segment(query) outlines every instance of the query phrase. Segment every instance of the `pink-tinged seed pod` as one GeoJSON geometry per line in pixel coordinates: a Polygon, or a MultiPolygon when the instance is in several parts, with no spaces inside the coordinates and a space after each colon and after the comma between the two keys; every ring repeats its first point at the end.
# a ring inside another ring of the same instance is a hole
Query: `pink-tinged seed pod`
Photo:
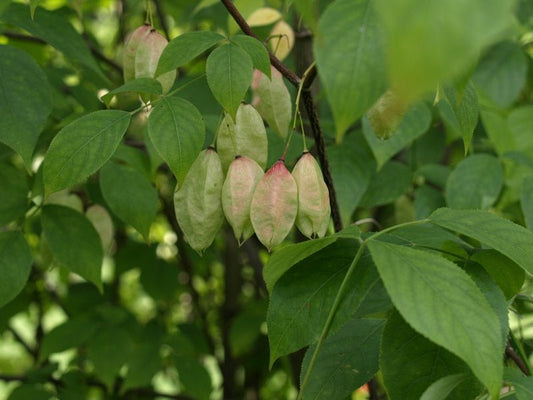
{"type": "Polygon", "coordinates": [[[298,211],[296,219],[296,225],[302,234],[310,238],[323,237],[329,225],[330,213],[329,191],[324,181],[320,167],[314,157],[308,152],[304,152],[294,167],[292,174],[297,185],[298,191],[298,211]]]}
{"type": "Polygon", "coordinates": [[[295,221],[298,207],[298,195],[296,183],[294,179],[286,167],[283,160],[278,160],[263,176],[258,183],[252,199],[250,216],[253,227],[258,238],[269,251],[284,240],[290,231],[295,221]]]}
{"type": "Polygon", "coordinates": [[[292,103],[290,94],[283,80],[281,73],[271,66],[271,79],[259,71],[255,71],[251,86],[253,94],[252,106],[256,107],[262,117],[276,133],[283,138],[286,138],[292,117],[292,103]]]}
{"type": "MultiPolygon", "coordinates": [[[[135,78],[153,78],[161,55],[168,42],[165,38],[154,29],[151,29],[148,35],[144,36],[139,43],[135,55],[135,78]]],[[[163,93],[168,92],[173,85],[176,75],[176,71],[174,70],[161,75],[157,79],[161,84],[163,93]]]]}
{"type": "Polygon", "coordinates": [[[190,168],[181,188],[174,194],[174,204],[177,221],[184,234],[186,240],[192,248],[200,253],[205,249],[210,246],[223,223],[224,218],[222,209],[221,196],[224,178],[219,157],[214,149],[208,148],[200,153],[190,168]]]}
{"type": "Polygon", "coordinates": [[[222,190],[222,205],[226,218],[232,227],[236,238],[240,245],[253,235],[254,231],[250,219],[250,211],[253,194],[258,183],[264,173],[262,168],[252,159],[243,156],[239,156],[230,164],[222,190]]]}
{"type": "Polygon", "coordinates": [[[368,111],[367,114],[368,119],[374,133],[379,139],[388,139],[395,134],[405,115],[408,109],[408,104],[403,101],[395,92],[388,90],[376,102],[368,111]]]}
{"type": "Polygon", "coordinates": [[[127,82],[135,79],[135,58],[138,47],[140,43],[150,32],[154,28],[148,24],[144,24],[131,33],[126,40],[123,57],[123,71],[124,81],[127,82]]]}

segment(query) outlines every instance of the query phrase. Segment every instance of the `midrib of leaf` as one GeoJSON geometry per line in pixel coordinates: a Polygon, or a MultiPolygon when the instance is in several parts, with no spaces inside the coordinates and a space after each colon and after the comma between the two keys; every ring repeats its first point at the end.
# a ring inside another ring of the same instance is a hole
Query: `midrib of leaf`
{"type": "Polygon", "coordinates": [[[59,170],[56,174],[54,178],[57,178],[63,172],[64,168],[66,168],[68,163],[83,149],[88,145],[111,127],[121,121],[124,117],[129,117],[128,112],[122,116],[103,128],[90,138],[70,155],[61,165],[59,170]]]}
{"type": "Polygon", "coordinates": [[[276,353],[280,343],[284,338],[289,330],[300,311],[304,308],[307,303],[334,278],[343,271],[341,270],[337,271],[325,281],[312,293],[308,297],[297,310],[297,312],[293,313],[294,317],[290,321],[288,327],[284,330],[282,334],[279,338],[275,347],[276,353]]]}
{"type": "Polygon", "coordinates": [[[183,150],[181,140],[179,133],[180,129],[179,131],[177,120],[174,112],[173,111],[167,98],[163,97],[163,100],[165,104],[168,108],[170,112],[175,130],[176,136],[178,143],[178,149],[179,155],[180,165],[182,164],[183,154],[183,150]]]}
{"type": "MultiPolygon", "coordinates": [[[[382,325],[377,325],[366,337],[360,344],[361,345],[360,347],[366,343],[375,333],[377,331],[381,328],[382,328],[382,325]]],[[[328,378],[329,378],[338,374],[338,373],[342,368],[341,366],[337,366],[328,376],[328,378]]],[[[317,392],[313,398],[314,399],[321,399],[320,394],[324,391],[325,387],[324,384],[321,389],[317,392]]]]}
{"type": "Polygon", "coordinates": [[[231,51],[231,44],[228,44],[227,48],[228,56],[228,76],[229,88],[228,88],[231,105],[233,105],[234,99],[233,100],[232,80],[232,70],[231,51]]]}

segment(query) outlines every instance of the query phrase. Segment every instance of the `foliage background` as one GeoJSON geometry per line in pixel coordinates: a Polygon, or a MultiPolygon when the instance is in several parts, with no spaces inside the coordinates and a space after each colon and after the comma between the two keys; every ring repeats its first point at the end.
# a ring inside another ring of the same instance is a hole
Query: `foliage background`
{"type": "MultiPolygon", "coordinates": [[[[530,0],[425,3],[417,0],[387,1],[284,1],[242,0],[234,3],[245,17],[264,5],[278,9],[296,31],[295,46],[284,63],[300,77],[316,58],[318,74],[310,90],[319,116],[340,216],[330,228],[330,234],[356,221],[361,229],[294,247],[305,239],[294,229],[284,248],[270,255],[254,237],[239,248],[227,223],[202,258],[185,243],[174,216],[172,197],[176,180],[147,137],[147,113],[136,112],[110,163],[82,183],[72,181],[47,198],[47,207],[41,208],[44,190],[41,164],[57,132],[84,115],[106,108],[99,96],[122,85],[121,64],[124,38],[145,20],[145,2],[120,0],[2,2],[0,6],[0,210],[0,265],[2,269],[0,321],[0,399],[82,398],[273,399],[297,397],[302,363],[305,372],[336,294],[358,248],[359,234],[427,218],[439,207],[485,210],[532,230],[533,224],[533,108],[532,104],[533,4],[530,0]],[[390,86],[410,108],[389,140],[377,139],[368,110],[390,86]],[[66,227],[87,223],[83,215],[98,223],[105,248],[90,235],[68,245],[53,245],[77,233],[45,238],[42,233],[61,220],[66,227]],[[86,271],[84,265],[101,252],[103,259],[101,278],[86,271]],[[148,205],[128,214],[120,200],[126,194],[128,203],[148,205]],[[301,308],[314,289],[318,294],[308,313],[301,308]],[[118,190],[119,206],[108,196],[112,187],[118,190]]],[[[355,389],[370,379],[371,395],[417,400],[434,381],[451,376],[452,399],[488,396],[474,367],[479,362],[465,359],[484,340],[472,333],[471,351],[454,351],[442,334],[416,325],[429,313],[455,328],[465,308],[471,315],[493,315],[490,326],[503,339],[492,370],[517,363],[528,373],[532,339],[531,288],[523,269],[532,273],[530,232],[496,222],[492,231],[483,216],[471,234],[459,222],[475,220],[473,214],[434,215],[428,228],[395,230],[395,235],[368,245],[374,261],[366,254],[348,284],[352,298],[341,303],[305,398],[358,398],[355,389]],[[390,243],[439,250],[443,265],[425,253],[397,253],[443,269],[434,271],[435,285],[450,282],[450,298],[413,297],[420,309],[402,305],[414,281],[385,270],[388,264],[409,270],[388,253],[390,243]],[[467,290],[475,293],[446,315],[464,277],[467,290]],[[478,301],[495,310],[485,313],[470,305],[478,301]],[[436,225],[464,234],[457,237],[436,225]],[[353,378],[351,361],[361,375],[353,378]],[[418,375],[433,366],[431,375],[418,375]],[[401,345],[415,343],[408,351],[401,345]]],[[[220,1],[151,1],[155,28],[172,38],[190,31],[211,31],[230,36],[240,30],[220,1]]],[[[179,67],[178,94],[200,110],[206,129],[204,148],[213,141],[222,110],[205,79],[207,51],[179,67]]],[[[510,382],[517,390],[501,397],[526,399],[532,391],[530,381],[513,368],[505,371],[504,390],[510,382]]],[[[136,94],[126,93],[111,100],[111,109],[134,111],[141,105],[136,94]]],[[[282,154],[285,142],[268,127],[268,167],[282,154]]],[[[286,160],[291,167],[302,151],[300,133],[294,135],[286,160]]],[[[316,154],[312,124],[302,108],[309,145],[316,154]]],[[[254,28],[261,40],[267,39],[271,26],[254,28]]],[[[294,105],[297,89],[286,80],[294,105]]]]}

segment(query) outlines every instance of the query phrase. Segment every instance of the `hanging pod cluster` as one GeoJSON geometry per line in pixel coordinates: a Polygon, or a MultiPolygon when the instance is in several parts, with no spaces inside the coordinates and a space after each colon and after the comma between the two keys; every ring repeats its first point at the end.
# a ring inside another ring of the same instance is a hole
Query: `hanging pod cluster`
{"type": "MultiPolygon", "coordinates": [[[[127,82],[139,78],[154,78],[159,59],[164,49],[169,42],[149,24],[144,24],[131,33],[126,41],[124,50],[123,61],[123,69],[124,81],[127,82]]],[[[174,70],[161,75],[156,78],[160,83],[162,88],[162,93],[168,92],[173,85],[176,77],[176,71],[174,70]]]]}
{"type": "Polygon", "coordinates": [[[264,174],[268,149],[266,131],[261,118],[253,106],[240,104],[235,121],[226,114],[217,132],[217,152],[212,148],[202,151],[191,167],[182,185],[175,194],[174,201],[177,220],[188,243],[200,253],[212,243],[225,217],[233,229],[236,238],[240,245],[255,233],[260,241],[269,251],[285,239],[295,224],[306,237],[313,238],[324,236],[329,224],[330,214],[329,193],[317,162],[310,153],[304,152],[290,174],[283,159],[279,160],[264,174]]]}

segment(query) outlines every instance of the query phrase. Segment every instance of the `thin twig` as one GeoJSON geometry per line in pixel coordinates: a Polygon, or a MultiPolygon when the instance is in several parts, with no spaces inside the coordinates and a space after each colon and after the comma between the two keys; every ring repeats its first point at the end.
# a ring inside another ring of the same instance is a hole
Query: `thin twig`
{"type": "MultiPolygon", "coordinates": [[[[257,39],[257,36],[248,24],[237,8],[235,6],[231,0],[221,0],[222,3],[226,8],[232,17],[246,35],[253,37],[257,39]]],[[[267,48],[269,55],[271,64],[291,82],[294,86],[298,87],[300,83],[300,78],[280,61],[271,51],[267,48]]]]}
{"type": "Polygon", "coordinates": [[[520,357],[511,346],[508,342],[505,349],[505,355],[515,363],[519,368],[526,376],[530,376],[530,372],[528,367],[520,357]]]}
{"type": "Polygon", "coordinates": [[[23,339],[15,329],[8,325],[7,329],[14,337],[25,349],[35,360],[39,357],[36,351],[23,339]]]}
{"type": "MultiPolygon", "coordinates": [[[[324,175],[324,179],[329,191],[330,199],[331,212],[335,230],[338,231],[342,229],[342,222],[337,201],[329,164],[327,154],[324,138],[320,125],[318,116],[309,87],[305,88],[302,92],[303,103],[306,109],[310,122],[317,149],[318,156],[322,169],[324,175]]],[[[237,24],[245,34],[257,38],[254,32],[231,0],[220,0],[237,24]]],[[[270,58],[271,64],[290,82],[295,86],[299,87],[301,80],[298,76],[287,67],[267,48],[270,58]]],[[[313,68],[309,73],[311,75],[305,80],[309,86],[312,83],[316,75],[316,69],[313,68]]]]}
{"type": "MultiPolygon", "coordinates": [[[[95,57],[108,65],[114,69],[122,74],[122,68],[119,64],[112,60],[108,58],[95,47],[90,41],[86,41],[86,43],[89,48],[91,52],[95,57]]],[[[25,41],[37,43],[42,44],[47,44],[47,42],[37,37],[33,36],[10,31],[2,31],[2,35],[12,39],[25,41]]]]}

